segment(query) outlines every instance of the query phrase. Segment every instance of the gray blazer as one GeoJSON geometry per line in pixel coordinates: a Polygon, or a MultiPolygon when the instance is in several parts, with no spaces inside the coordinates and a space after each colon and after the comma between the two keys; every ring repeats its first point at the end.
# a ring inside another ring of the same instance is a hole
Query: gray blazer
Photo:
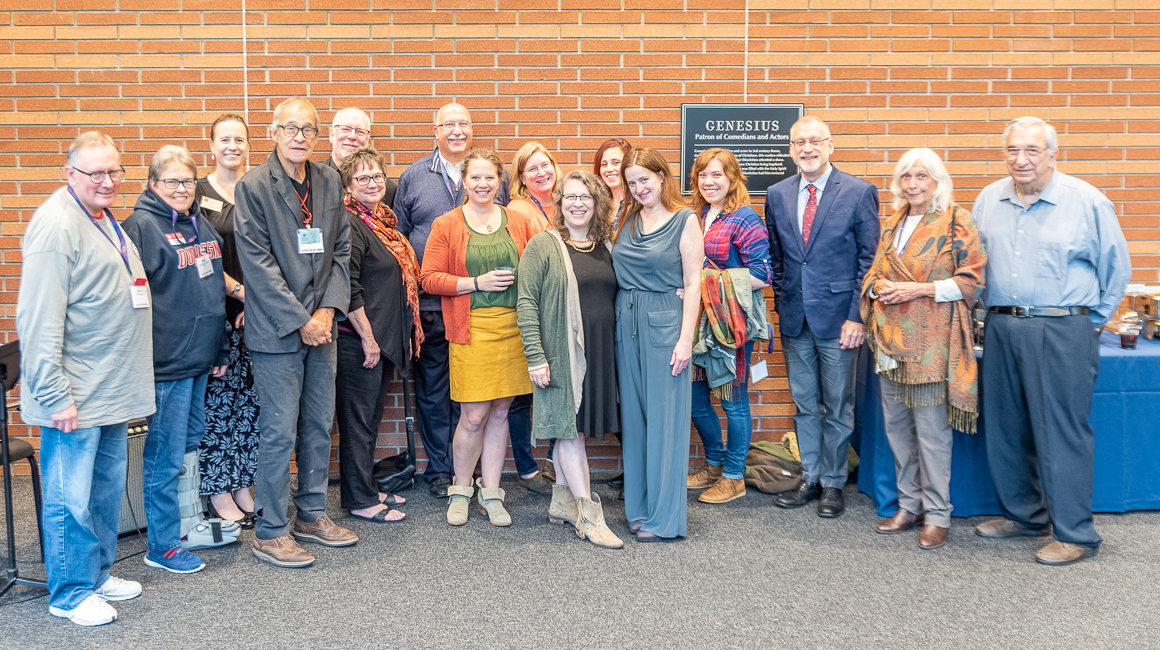
{"type": "Polygon", "coordinates": [[[350,255],[350,227],[342,206],[343,192],[338,174],[327,166],[308,162],[311,184],[313,220],[311,225],[323,231],[324,253],[298,254],[297,230],[303,225],[304,213],[290,180],[281,165],[275,150],[264,164],[243,176],[236,186],[235,231],[240,262],[246,280],[245,341],[250,350],[266,353],[287,353],[299,351],[303,345],[298,330],[309,321],[315,309],[331,307],[340,317],[348,310],[350,296],[349,261],[350,255]]]}

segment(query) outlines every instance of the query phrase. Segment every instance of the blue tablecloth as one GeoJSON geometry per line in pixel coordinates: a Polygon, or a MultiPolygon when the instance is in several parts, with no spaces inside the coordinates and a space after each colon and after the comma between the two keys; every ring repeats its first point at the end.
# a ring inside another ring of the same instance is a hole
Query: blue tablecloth
{"type": "MultiPolygon", "coordinates": [[[[1160,339],[1149,341],[1140,336],[1137,350],[1121,350],[1118,335],[1103,333],[1100,343],[1100,370],[1096,384],[1090,421],[1095,431],[1095,460],[1093,510],[1099,512],[1123,512],[1133,510],[1160,509],[1160,345],[1160,339]]],[[[860,360],[854,441],[860,449],[858,488],[872,498],[879,516],[891,516],[898,509],[894,458],[884,431],[878,378],[868,362],[869,354],[864,350],[860,360]]],[[[954,516],[1001,515],[994,492],[985,447],[985,417],[983,413],[976,435],[954,431],[950,495],[954,516]]]]}

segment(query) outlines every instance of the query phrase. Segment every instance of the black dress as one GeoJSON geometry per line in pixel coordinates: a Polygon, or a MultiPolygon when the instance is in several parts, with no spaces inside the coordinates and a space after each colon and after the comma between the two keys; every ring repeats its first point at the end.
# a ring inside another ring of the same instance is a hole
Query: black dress
{"type": "MultiPolygon", "coordinates": [[[[215,378],[211,375],[208,381],[205,402],[206,433],[200,444],[200,492],[204,495],[222,494],[253,485],[259,444],[259,405],[254,385],[249,351],[244,344],[242,329],[235,329],[232,324],[243,309],[243,303],[227,296],[227,327],[230,331],[229,368],[223,377],[215,378]]],[[[224,271],[239,282],[243,281],[234,234],[233,206],[215,190],[206,177],[198,181],[195,200],[201,212],[223,238],[222,260],[224,271]]]]}
{"type": "Polygon", "coordinates": [[[583,381],[582,399],[577,415],[577,431],[590,438],[603,439],[605,433],[616,433],[620,431],[615,340],[615,301],[618,287],[611,254],[605,246],[598,245],[590,252],[580,252],[568,245],[568,252],[577,284],[583,323],[586,370],[583,381]]]}

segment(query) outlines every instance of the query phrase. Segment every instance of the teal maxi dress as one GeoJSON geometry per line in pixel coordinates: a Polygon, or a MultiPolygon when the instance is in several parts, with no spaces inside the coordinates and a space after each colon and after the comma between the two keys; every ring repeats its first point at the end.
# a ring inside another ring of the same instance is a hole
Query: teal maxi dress
{"type": "Polygon", "coordinates": [[[625,508],[627,521],[642,521],[642,530],[667,539],[686,535],[687,505],[686,483],[691,425],[692,386],[689,366],[677,376],[672,376],[671,357],[680,334],[683,302],[675,292],[684,285],[679,241],[688,219],[697,217],[688,209],[678,211],[668,222],[650,234],[633,233],[631,226],[626,227],[613,247],[613,259],[619,289],[616,304],[616,350],[620,396],[625,508]]]}

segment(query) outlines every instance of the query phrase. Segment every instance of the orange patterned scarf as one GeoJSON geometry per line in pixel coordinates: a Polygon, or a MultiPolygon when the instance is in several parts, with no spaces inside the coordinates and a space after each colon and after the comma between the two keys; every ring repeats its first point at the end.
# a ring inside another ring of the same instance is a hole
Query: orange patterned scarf
{"type": "Polygon", "coordinates": [[[398,219],[390,208],[380,202],[373,212],[347,194],[343,201],[349,211],[360,218],[392,254],[400,265],[407,298],[407,303],[413,314],[413,356],[418,358],[424,337],[421,325],[418,301],[418,277],[420,268],[415,254],[407,239],[396,228],[398,219]]]}
{"type": "Polygon", "coordinates": [[[906,386],[904,401],[909,407],[934,405],[949,401],[948,416],[951,424],[958,430],[974,432],[978,413],[978,372],[973,346],[970,311],[984,283],[983,271],[986,258],[970,213],[954,203],[941,213],[929,212],[914,230],[900,257],[893,242],[910,209],[905,207],[887,220],[882,230],[880,244],[872,266],[864,280],[860,308],[872,350],[880,351],[899,364],[884,374],[906,386]],[[936,302],[933,297],[924,297],[902,304],[884,304],[868,295],[877,280],[926,283],[953,278],[964,298],[951,302],[936,302]]]}

